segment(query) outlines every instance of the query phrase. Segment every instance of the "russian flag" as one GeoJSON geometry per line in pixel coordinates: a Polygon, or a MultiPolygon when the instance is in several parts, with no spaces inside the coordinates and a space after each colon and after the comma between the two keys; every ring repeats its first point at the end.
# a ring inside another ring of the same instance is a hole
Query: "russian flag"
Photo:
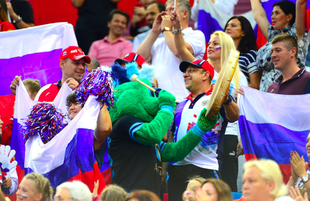
{"type": "MultiPolygon", "coordinates": [[[[99,193],[106,186],[95,158],[93,145],[94,141],[94,131],[99,113],[100,107],[94,96],[90,96],[83,108],[71,122],[67,119],[69,124],[49,142],[44,145],[39,136],[35,136],[28,139],[25,144],[20,128],[24,123],[29,112],[30,114],[31,107],[37,103],[31,100],[21,80],[17,89],[15,105],[13,129],[12,134],[11,147],[16,150],[16,160],[21,167],[27,173],[34,172],[42,174],[49,179],[53,188],[66,181],[73,180],[80,180],[89,186],[91,191],[93,190],[95,181],[99,180],[99,193]]],[[[60,110],[63,114],[67,114],[65,102],[67,96],[72,92],[65,82],[61,89],[53,102],[54,106],[60,110]]]]}
{"type": "Polygon", "coordinates": [[[13,113],[14,99],[15,99],[10,90],[10,85],[15,76],[18,75],[22,76],[22,79],[31,78],[40,80],[41,86],[55,82],[61,78],[61,71],[59,65],[59,57],[63,49],[71,45],[77,45],[77,43],[73,27],[71,24],[65,23],[54,23],[56,24],[51,24],[6,32],[0,32],[0,77],[1,81],[0,90],[0,103],[1,119],[4,120],[4,126],[11,117],[13,113]]]}
{"type": "Polygon", "coordinates": [[[295,151],[304,156],[305,160],[308,160],[307,154],[305,146],[307,137],[309,133],[310,123],[310,95],[286,95],[274,94],[263,92],[247,87],[242,87],[244,91],[244,95],[238,95],[238,105],[240,110],[239,125],[240,133],[246,159],[247,160],[259,158],[265,158],[274,160],[279,164],[283,174],[285,183],[287,182],[291,174],[290,161],[290,152],[295,151]]]}
{"type": "MultiPolygon", "coordinates": [[[[199,3],[198,25],[197,29],[202,31],[204,33],[207,43],[210,39],[210,35],[215,31],[223,31],[226,23],[232,16],[224,14],[219,10],[217,8],[213,3],[211,0],[200,0],[199,3]]],[[[253,16],[252,11],[251,11],[241,14],[241,15],[247,18],[251,24],[254,30],[256,23],[253,16]]]]}

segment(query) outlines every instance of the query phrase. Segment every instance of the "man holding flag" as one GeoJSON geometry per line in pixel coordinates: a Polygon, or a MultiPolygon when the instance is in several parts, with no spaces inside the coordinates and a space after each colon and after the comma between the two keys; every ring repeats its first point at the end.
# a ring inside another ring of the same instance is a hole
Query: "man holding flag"
{"type": "MultiPolygon", "coordinates": [[[[86,63],[90,64],[91,60],[89,56],[85,55],[80,47],[74,46],[70,46],[63,50],[60,56],[59,63],[62,73],[62,78],[58,82],[51,84],[46,85],[40,89],[36,97],[36,101],[40,101],[41,102],[45,101],[50,102],[54,100],[64,82],[68,83],[68,85],[72,90],[76,88],[83,77],[85,72],[86,67],[86,63]]],[[[11,91],[15,96],[16,90],[16,86],[18,84],[20,77],[16,76],[12,82],[10,86],[11,91]]]]}
{"type": "Polygon", "coordinates": [[[268,93],[264,93],[244,87],[241,91],[238,104],[240,110],[239,127],[246,160],[257,158],[267,158],[275,160],[279,165],[283,174],[285,183],[287,182],[291,174],[290,159],[290,151],[295,150],[302,155],[306,154],[304,149],[307,136],[309,132],[310,118],[308,107],[309,103],[308,98],[299,95],[310,93],[310,73],[298,67],[296,60],[298,52],[298,43],[294,36],[286,34],[277,36],[272,40],[271,57],[274,67],[282,73],[271,86],[269,86],[268,93]],[[279,95],[272,95],[274,93],[279,95]]]}

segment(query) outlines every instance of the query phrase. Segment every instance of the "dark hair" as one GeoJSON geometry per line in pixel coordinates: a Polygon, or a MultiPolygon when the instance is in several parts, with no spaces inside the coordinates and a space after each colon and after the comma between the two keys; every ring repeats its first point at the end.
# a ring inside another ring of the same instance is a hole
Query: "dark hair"
{"type": "Polygon", "coordinates": [[[132,199],[133,198],[135,198],[139,200],[140,201],[161,201],[159,197],[154,193],[150,191],[146,190],[137,190],[132,192],[126,197],[125,201],[128,201],[132,199]]]}
{"type": "Polygon", "coordinates": [[[156,1],[154,1],[150,3],[149,6],[153,4],[157,4],[159,11],[160,12],[166,11],[164,10],[166,9],[164,4],[160,2],[156,1]]]}
{"type": "Polygon", "coordinates": [[[129,20],[129,15],[125,12],[122,11],[118,9],[113,9],[109,14],[108,18],[108,22],[111,22],[113,17],[115,14],[119,14],[125,16],[127,20],[126,25],[127,26],[128,26],[129,20]]]}
{"type": "Polygon", "coordinates": [[[245,35],[240,41],[239,45],[235,48],[242,54],[244,54],[250,52],[250,50],[257,50],[256,43],[256,41],[253,29],[248,19],[242,16],[234,16],[230,18],[225,25],[224,31],[225,31],[227,27],[229,22],[233,19],[238,19],[239,23],[240,22],[242,30],[244,31],[245,35]]]}
{"type": "Polygon", "coordinates": [[[287,15],[292,14],[292,18],[290,22],[290,26],[292,26],[295,22],[296,10],[296,6],[293,2],[285,0],[281,0],[283,1],[279,1],[273,4],[273,7],[278,6],[280,7],[283,12],[287,15]]]}
{"type": "Polygon", "coordinates": [[[297,58],[298,52],[299,50],[297,41],[295,37],[291,35],[287,34],[282,34],[284,35],[279,35],[272,40],[271,44],[274,44],[279,42],[283,42],[284,45],[288,51],[292,49],[292,48],[296,48],[296,51],[295,58],[297,58]]]}
{"type": "Polygon", "coordinates": [[[212,183],[218,195],[218,201],[229,201],[233,200],[231,190],[227,183],[219,179],[211,178],[207,179],[206,180],[202,185],[202,187],[207,183],[212,183]]]}
{"type": "Polygon", "coordinates": [[[72,105],[70,104],[74,104],[78,102],[76,99],[76,94],[74,93],[76,92],[72,93],[71,94],[67,96],[66,101],[66,105],[68,108],[72,105]]]}

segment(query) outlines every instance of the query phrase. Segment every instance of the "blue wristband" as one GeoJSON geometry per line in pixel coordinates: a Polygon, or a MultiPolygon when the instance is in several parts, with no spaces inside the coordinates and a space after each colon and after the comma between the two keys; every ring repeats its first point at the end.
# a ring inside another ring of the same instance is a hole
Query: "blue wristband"
{"type": "Polygon", "coordinates": [[[172,113],[173,113],[174,109],[172,106],[168,105],[163,105],[163,107],[162,105],[160,109],[164,111],[166,111],[172,113]]]}
{"type": "Polygon", "coordinates": [[[197,124],[193,127],[193,129],[192,130],[194,134],[195,134],[200,137],[204,137],[202,136],[206,133],[200,129],[197,124]]]}

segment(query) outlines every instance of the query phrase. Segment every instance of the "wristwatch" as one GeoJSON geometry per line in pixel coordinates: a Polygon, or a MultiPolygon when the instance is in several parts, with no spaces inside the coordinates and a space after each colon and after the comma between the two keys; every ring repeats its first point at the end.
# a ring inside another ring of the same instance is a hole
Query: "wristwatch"
{"type": "Polygon", "coordinates": [[[169,27],[165,27],[162,29],[162,33],[165,31],[170,31],[170,28],[169,27]]]}
{"type": "Polygon", "coordinates": [[[18,14],[17,17],[19,18],[15,21],[14,19],[13,22],[15,24],[16,24],[22,21],[22,16],[21,18],[18,14]]]}
{"type": "Polygon", "coordinates": [[[301,177],[303,183],[305,183],[309,181],[309,176],[307,175],[301,177]]]}

